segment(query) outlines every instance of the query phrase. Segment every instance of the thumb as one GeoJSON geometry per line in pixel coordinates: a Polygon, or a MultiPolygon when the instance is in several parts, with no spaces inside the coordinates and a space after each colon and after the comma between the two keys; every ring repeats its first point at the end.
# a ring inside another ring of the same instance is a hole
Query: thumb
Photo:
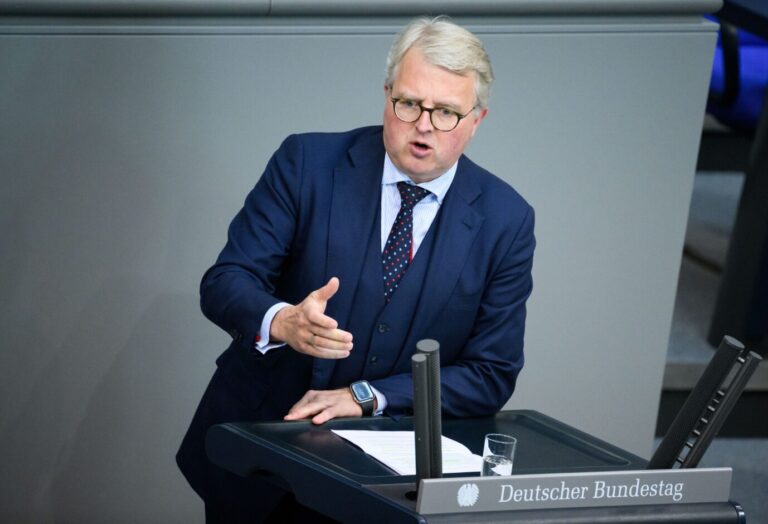
{"type": "Polygon", "coordinates": [[[325,286],[315,291],[315,297],[319,300],[326,302],[338,291],[340,284],[338,277],[332,277],[325,286]]]}

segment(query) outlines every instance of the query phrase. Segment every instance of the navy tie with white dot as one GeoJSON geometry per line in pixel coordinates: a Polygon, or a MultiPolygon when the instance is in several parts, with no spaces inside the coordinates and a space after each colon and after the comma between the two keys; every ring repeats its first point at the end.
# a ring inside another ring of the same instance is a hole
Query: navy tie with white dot
{"type": "Polygon", "coordinates": [[[382,256],[385,300],[389,302],[400,281],[405,273],[412,259],[412,244],[413,210],[416,204],[428,195],[430,191],[405,182],[398,182],[397,186],[401,197],[401,207],[389,234],[382,256]]]}

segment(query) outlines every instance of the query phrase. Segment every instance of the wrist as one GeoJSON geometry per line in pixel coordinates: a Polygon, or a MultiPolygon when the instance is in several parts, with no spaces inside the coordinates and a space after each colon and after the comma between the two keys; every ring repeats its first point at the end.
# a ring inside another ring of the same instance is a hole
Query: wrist
{"type": "Polygon", "coordinates": [[[288,311],[292,306],[288,306],[281,309],[275,314],[270,325],[269,334],[269,338],[271,342],[285,342],[283,330],[283,320],[288,311]]]}

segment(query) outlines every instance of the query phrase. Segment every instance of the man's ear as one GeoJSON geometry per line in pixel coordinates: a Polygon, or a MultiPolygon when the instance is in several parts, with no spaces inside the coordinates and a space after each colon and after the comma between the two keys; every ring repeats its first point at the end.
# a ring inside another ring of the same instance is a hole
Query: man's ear
{"type": "Polygon", "coordinates": [[[474,136],[479,126],[483,119],[487,116],[488,112],[488,108],[487,107],[482,109],[476,117],[473,123],[473,127],[471,136],[474,136]]]}

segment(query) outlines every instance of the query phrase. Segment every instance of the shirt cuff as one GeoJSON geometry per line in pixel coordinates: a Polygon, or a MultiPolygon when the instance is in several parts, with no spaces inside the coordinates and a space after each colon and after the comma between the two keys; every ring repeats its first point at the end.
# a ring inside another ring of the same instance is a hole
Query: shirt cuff
{"type": "Polygon", "coordinates": [[[260,353],[265,354],[272,349],[286,345],[286,342],[276,342],[270,343],[270,332],[271,324],[276,314],[281,310],[291,305],[284,302],[279,302],[270,307],[265,314],[262,321],[260,331],[258,336],[254,342],[254,349],[259,351],[260,353]]]}
{"type": "Polygon", "coordinates": [[[388,403],[386,397],[382,393],[372,386],[370,386],[376,398],[377,402],[377,408],[373,415],[374,416],[380,416],[386,408],[388,403]]]}

